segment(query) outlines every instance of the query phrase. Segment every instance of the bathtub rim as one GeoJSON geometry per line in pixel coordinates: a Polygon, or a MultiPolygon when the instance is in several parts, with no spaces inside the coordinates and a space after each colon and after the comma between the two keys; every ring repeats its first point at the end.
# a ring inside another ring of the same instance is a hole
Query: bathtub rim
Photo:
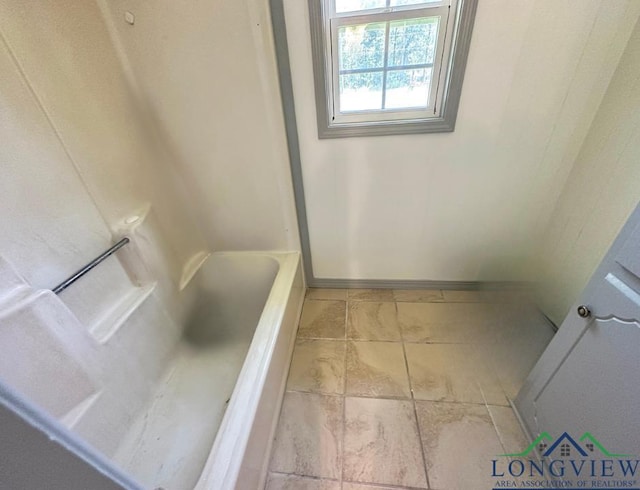
{"type": "MultiPolygon", "coordinates": [[[[285,312],[294,287],[296,276],[301,266],[301,252],[272,252],[234,251],[232,252],[214,252],[205,262],[219,256],[256,256],[269,257],[277,261],[279,268],[259,320],[228,406],[209,454],[194,490],[212,490],[233,489],[238,479],[244,457],[264,388],[269,368],[284,318],[285,312]]],[[[302,304],[302,300],[297,310],[300,315],[302,304]]],[[[301,287],[305,290],[304,275],[301,287]]]]}

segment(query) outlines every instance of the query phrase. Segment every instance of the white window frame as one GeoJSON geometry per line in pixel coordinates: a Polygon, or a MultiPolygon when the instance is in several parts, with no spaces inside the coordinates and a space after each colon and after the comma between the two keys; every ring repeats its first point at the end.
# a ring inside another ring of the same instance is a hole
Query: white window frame
{"type": "Polygon", "coordinates": [[[454,131],[455,123],[475,12],[477,7],[477,0],[443,0],[427,4],[391,7],[354,12],[336,13],[334,0],[308,0],[310,17],[319,138],[326,138],[454,131]],[[339,26],[434,16],[440,16],[437,46],[432,75],[428,104],[426,108],[396,109],[338,112],[339,76],[338,57],[331,54],[337,52],[339,26]]]}
{"type": "MultiPolygon", "coordinates": [[[[366,122],[393,120],[401,120],[436,117],[437,113],[437,108],[442,97],[442,90],[437,90],[446,74],[440,72],[440,67],[451,43],[446,43],[447,38],[446,34],[448,29],[453,28],[449,24],[449,6],[440,1],[427,7],[415,8],[389,8],[339,14],[334,12],[335,0],[325,0],[331,13],[329,18],[325,20],[328,24],[326,31],[329,36],[327,41],[331,53],[338,53],[338,32],[340,27],[345,26],[378,22],[387,22],[387,29],[390,21],[426,17],[439,17],[439,24],[434,63],[423,66],[432,68],[432,79],[430,86],[428,105],[422,109],[390,109],[342,112],[338,111],[339,101],[339,79],[340,73],[338,56],[332,56],[327,60],[327,69],[332,75],[332,90],[327,95],[331,98],[329,102],[332,112],[332,117],[335,123],[366,122]]],[[[391,70],[387,66],[377,69],[362,69],[367,72],[378,71],[383,72],[383,84],[382,97],[385,98],[384,72],[402,68],[394,66],[391,70]]],[[[385,66],[388,53],[389,36],[387,31],[386,37],[385,56],[385,66]]],[[[409,65],[407,69],[416,68],[409,65]]]]}

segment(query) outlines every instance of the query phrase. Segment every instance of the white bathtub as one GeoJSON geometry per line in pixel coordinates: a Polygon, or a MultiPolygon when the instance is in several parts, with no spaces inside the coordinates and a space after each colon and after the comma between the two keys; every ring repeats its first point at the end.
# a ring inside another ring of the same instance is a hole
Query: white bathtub
{"type": "MultiPolygon", "coordinates": [[[[232,395],[227,412],[218,431],[215,442],[196,486],[197,490],[250,489],[262,489],[266,477],[268,462],[285,386],[305,290],[302,276],[299,253],[260,256],[278,261],[279,270],[271,287],[232,395]]],[[[226,260],[241,260],[251,255],[240,253],[219,255],[226,260]]]]}
{"type": "MultiPolygon", "coordinates": [[[[125,488],[188,490],[258,489],[263,487],[271,444],[280,407],[304,292],[299,253],[228,252],[212,254],[192,277],[180,283],[182,290],[169,280],[132,289],[139,301],[122,303],[126,313],[118,323],[108,322],[107,328],[92,328],[79,320],[64,302],[64,295],[57,296],[48,290],[35,290],[0,260],[0,270],[10,274],[11,299],[0,312],[0,403],[40,421],[35,425],[51,440],[59,440],[102,473],[109,474],[125,488]]],[[[83,284],[79,282],[69,293],[74,294],[83,284]]]]}
{"type": "Polygon", "coordinates": [[[195,288],[196,300],[183,334],[168,362],[161,380],[147,405],[137,416],[113,459],[127,473],[146,488],[161,488],[169,490],[189,490],[256,489],[263,488],[271,445],[279,411],[304,292],[298,253],[276,253],[230,252],[213,254],[204,264],[189,287],[195,288]]]}

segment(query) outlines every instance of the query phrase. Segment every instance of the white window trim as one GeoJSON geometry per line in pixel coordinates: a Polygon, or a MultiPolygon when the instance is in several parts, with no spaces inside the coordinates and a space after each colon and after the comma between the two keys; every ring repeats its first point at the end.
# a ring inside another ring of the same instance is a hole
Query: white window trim
{"type": "MultiPolygon", "coordinates": [[[[349,16],[349,24],[360,19],[367,21],[371,14],[390,11],[386,9],[366,11],[366,15],[357,18],[354,13],[340,14],[331,11],[334,2],[327,0],[308,0],[311,32],[318,129],[318,135],[320,139],[328,138],[362,136],[371,136],[454,131],[457,112],[477,4],[477,0],[458,0],[454,2],[449,14],[445,29],[441,28],[438,37],[446,35],[453,41],[446,43],[442,57],[434,61],[438,64],[447,59],[446,70],[440,70],[440,64],[432,73],[438,73],[435,104],[428,108],[431,112],[410,110],[389,112],[377,111],[373,117],[362,118],[362,113],[348,114],[334,114],[334,89],[337,90],[337,57],[332,57],[330,51],[336,40],[331,38],[329,19],[333,18],[336,25],[341,24],[341,17],[349,16]]],[[[448,1],[425,7],[406,6],[393,9],[393,16],[416,16],[415,12],[438,11],[446,20],[446,15],[441,9],[449,10],[448,1]]]]}

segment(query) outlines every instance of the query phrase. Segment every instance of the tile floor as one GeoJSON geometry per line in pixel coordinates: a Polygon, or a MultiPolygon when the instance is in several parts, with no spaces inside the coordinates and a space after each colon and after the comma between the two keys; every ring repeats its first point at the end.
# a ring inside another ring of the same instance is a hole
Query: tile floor
{"type": "Polygon", "coordinates": [[[492,488],[491,460],[494,455],[522,450],[527,443],[509,403],[554,333],[551,327],[522,294],[485,291],[310,289],[305,301],[272,454],[266,490],[376,490],[387,489],[486,490],[492,488]]]}

